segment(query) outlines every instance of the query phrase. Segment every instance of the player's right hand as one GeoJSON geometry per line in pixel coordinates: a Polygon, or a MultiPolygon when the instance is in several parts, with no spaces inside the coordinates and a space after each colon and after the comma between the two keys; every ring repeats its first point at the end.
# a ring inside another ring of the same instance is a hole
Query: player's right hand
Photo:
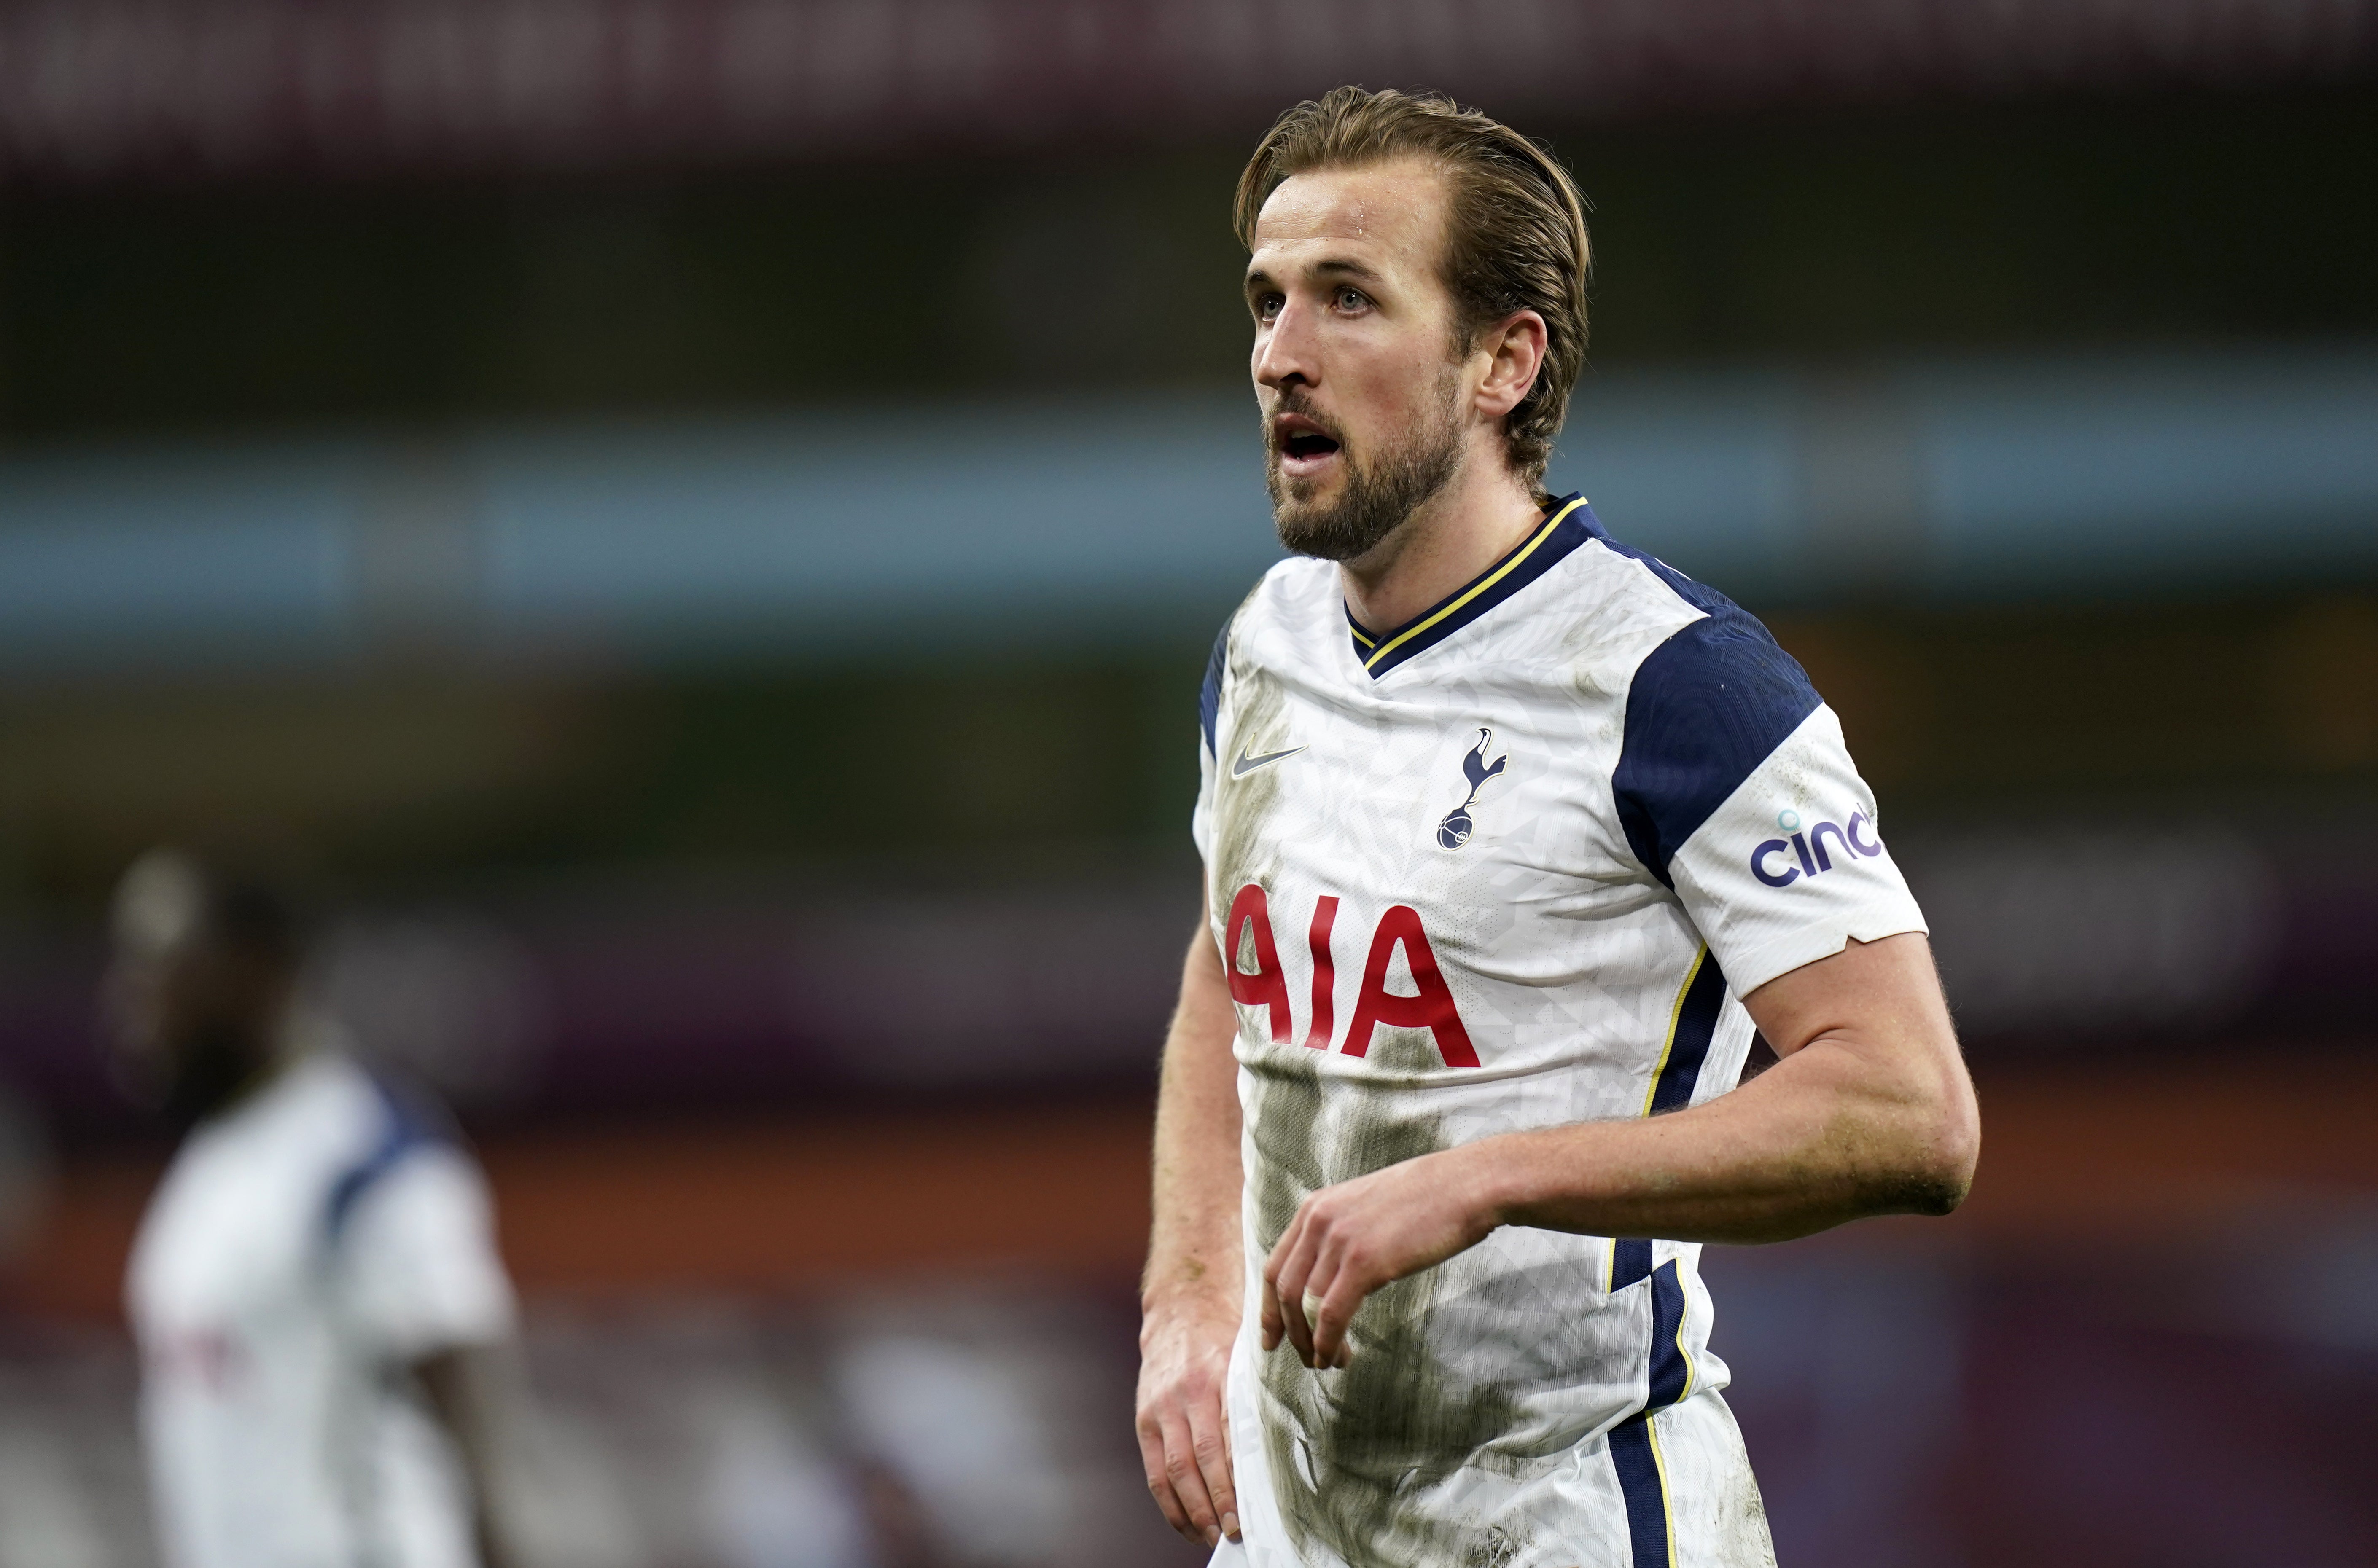
{"type": "Polygon", "coordinates": [[[1231,1345],[1237,1335],[1236,1320],[1223,1313],[1149,1311],[1141,1334],[1142,1362],[1137,1391],[1136,1427],[1148,1489],[1170,1524],[1186,1538],[1211,1547],[1223,1536],[1240,1538],[1224,1396],[1231,1345]]]}

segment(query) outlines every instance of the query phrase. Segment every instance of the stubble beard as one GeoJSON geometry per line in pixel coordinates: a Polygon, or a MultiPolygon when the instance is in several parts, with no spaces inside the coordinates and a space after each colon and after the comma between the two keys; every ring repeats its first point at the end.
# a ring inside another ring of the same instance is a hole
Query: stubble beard
{"type": "MultiPolygon", "coordinates": [[[[1314,497],[1315,483],[1290,479],[1281,471],[1281,455],[1273,425],[1266,423],[1267,476],[1278,535],[1288,551],[1339,563],[1367,555],[1452,482],[1464,453],[1458,414],[1457,377],[1448,370],[1430,404],[1369,462],[1357,461],[1351,448],[1339,441],[1345,478],[1334,502],[1325,503],[1314,497]]],[[[1274,412],[1314,413],[1292,390],[1284,394],[1274,412]]]]}

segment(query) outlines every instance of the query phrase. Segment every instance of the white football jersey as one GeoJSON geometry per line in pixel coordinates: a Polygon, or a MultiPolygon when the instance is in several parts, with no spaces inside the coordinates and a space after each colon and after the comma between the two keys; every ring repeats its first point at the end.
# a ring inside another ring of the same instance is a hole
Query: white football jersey
{"type": "Polygon", "coordinates": [[[398,1375],[404,1364],[449,1347],[494,1342],[511,1332],[514,1301],[493,1246],[489,1200],[480,1172],[462,1152],[345,1057],[320,1050],[299,1059],[262,1090],[189,1134],[150,1204],[132,1257],[126,1296],[143,1361],[142,1418],[164,1556],[171,1568],[464,1568],[474,1560],[462,1481],[438,1432],[398,1375]]]}
{"type": "Polygon", "coordinates": [[[1248,1314],[1232,1362],[1230,1400],[1244,1543],[1217,1555],[1265,1568],[1663,1568],[1770,1560],[1763,1514],[1708,1343],[1712,1310],[1691,1244],[1506,1227],[1450,1262],[1374,1294],[1352,1323],[1351,1368],[1316,1373],[1255,1336],[1260,1265],[1302,1200],[1318,1188],[1492,1133],[1679,1110],[1735,1087],[1754,1035],[1739,996],[1845,943],[1924,929],[1832,713],[1758,621],[1716,593],[1611,539],[1574,497],[1481,578],[1399,628],[1351,625],[1333,564],[1288,558],[1271,569],[1224,629],[1205,685],[1201,790],[1195,820],[1217,940],[1238,1006],[1248,1314]]]}

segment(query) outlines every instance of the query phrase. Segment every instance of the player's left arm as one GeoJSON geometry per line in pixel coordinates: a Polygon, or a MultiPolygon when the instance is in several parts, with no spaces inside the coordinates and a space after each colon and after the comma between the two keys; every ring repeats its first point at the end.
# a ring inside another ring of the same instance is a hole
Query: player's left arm
{"type": "Polygon", "coordinates": [[[1267,1349],[1287,1338],[1309,1366],[1343,1365],[1346,1326],[1369,1292],[1468,1249],[1502,1225],[1520,1225],[1591,1235],[1740,1242],[1785,1240],[1871,1215],[1949,1213],[1964,1197],[1980,1147],[1978,1109],[1924,935],[1909,931],[1844,949],[1772,978],[1743,999],[1780,1062],[1739,1089],[1677,1114],[1503,1135],[1423,1156],[1315,1193],[1301,1208],[1266,1263],[1261,1311],[1267,1349]]]}
{"type": "Polygon", "coordinates": [[[495,1243],[492,1200],[483,1172],[458,1146],[424,1144],[395,1163],[359,1202],[342,1248],[347,1311],[353,1330],[391,1368],[408,1375],[429,1418],[443,1430],[468,1491],[469,1522],[483,1568],[516,1568],[524,1559],[515,1528],[522,1481],[519,1428],[525,1402],[513,1350],[517,1308],[495,1243]]]}
{"type": "Polygon", "coordinates": [[[472,1530],[481,1568],[519,1568],[522,1561],[498,1500],[510,1494],[510,1461],[516,1445],[508,1421],[515,1401],[502,1347],[483,1344],[457,1344],[420,1357],[411,1363],[412,1375],[432,1417],[444,1430],[469,1488],[472,1530]]]}

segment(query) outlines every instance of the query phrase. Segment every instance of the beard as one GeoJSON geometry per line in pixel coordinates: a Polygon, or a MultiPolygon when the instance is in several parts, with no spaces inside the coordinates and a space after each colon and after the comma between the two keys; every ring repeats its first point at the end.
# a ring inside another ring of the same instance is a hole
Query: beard
{"type": "Polygon", "coordinates": [[[1457,415],[1456,377],[1448,368],[1434,400],[1407,426],[1385,442],[1375,459],[1360,461],[1339,434],[1292,389],[1283,392],[1272,413],[1296,413],[1322,424],[1338,445],[1346,473],[1334,504],[1316,499],[1313,482],[1291,479],[1282,473],[1280,445],[1272,417],[1265,421],[1267,476],[1279,539],[1292,553],[1342,563],[1367,554],[1451,482],[1462,459],[1462,434],[1457,415]]]}

